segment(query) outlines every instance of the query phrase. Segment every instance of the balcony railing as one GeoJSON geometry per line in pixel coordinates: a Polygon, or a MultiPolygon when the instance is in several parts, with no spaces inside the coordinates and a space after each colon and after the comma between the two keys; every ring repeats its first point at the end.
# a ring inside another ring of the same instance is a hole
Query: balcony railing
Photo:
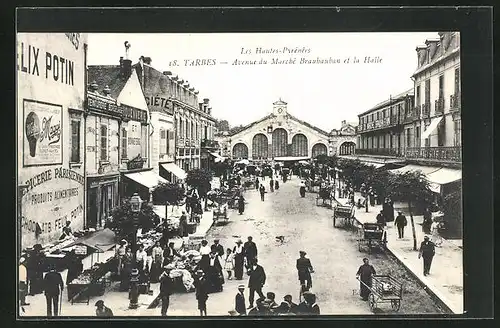
{"type": "Polygon", "coordinates": [[[460,100],[461,102],[460,93],[457,93],[453,95],[450,95],[450,110],[453,111],[460,111],[461,109],[461,105],[460,100]]]}
{"type": "Polygon", "coordinates": [[[396,126],[401,123],[397,116],[393,115],[394,116],[390,116],[374,121],[358,125],[358,132],[376,130],[393,127],[396,126]]]}
{"type": "Polygon", "coordinates": [[[415,148],[406,148],[404,156],[408,159],[422,159],[438,161],[462,162],[461,153],[461,147],[417,147],[415,148]]]}
{"type": "Polygon", "coordinates": [[[422,118],[428,118],[430,115],[430,102],[428,102],[423,104],[422,105],[422,109],[421,114],[422,112],[422,118]]]}
{"type": "Polygon", "coordinates": [[[440,98],[436,100],[435,101],[435,110],[436,114],[443,113],[444,111],[444,98],[440,98]]]}
{"type": "Polygon", "coordinates": [[[371,149],[355,149],[355,154],[358,155],[370,155],[389,156],[400,157],[402,154],[400,150],[399,149],[387,148],[373,148],[371,149]]]}
{"type": "Polygon", "coordinates": [[[204,148],[217,148],[218,146],[218,142],[214,140],[206,139],[205,139],[201,141],[201,147],[204,148]]]}

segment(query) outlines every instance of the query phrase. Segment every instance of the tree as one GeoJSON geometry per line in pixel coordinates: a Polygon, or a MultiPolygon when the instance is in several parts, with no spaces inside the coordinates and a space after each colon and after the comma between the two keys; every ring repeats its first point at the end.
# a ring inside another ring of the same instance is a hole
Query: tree
{"type": "Polygon", "coordinates": [[[137,223],[138,228],[142,228],[144,232],[150,230],[160,223],[160,217],[153,211],[153,207],[148,202],[144,202],[141,207],[141,211],[137,214],[131,211],[130,201],[126,199],[121,205],[114,208],[112,212],[112,220],[107,222],[107,227],[114,231],[119,238],[124,238],[130,243],[132,242],[133,234],[135,230],[134,224],[137,223]]]}
{"type": "Polygon", "coordinates": [[[227,120],[220,120],[216,119],[215,123],[215,127],[219,130],[217,131],[229,131],[229,124],[227,120]]]}
{"type": "Polygon", "coordinates": [[[462,188],[461,184],[457,184],[453,192],[446,194],[443,200],[443,210],[446,216],[447,223],[450,223],[450,227],[446,231],[453,233],[458,233],[458,237],[462,238],[462,192],[462,188]]]}
{"type": "Polygon", "coordinates": [[[413,239],[413,249],[417,251],[417,244],[415,227],[413,215],[413,206],[417,206],[422,203],[426,204],[431,202],[433,197],[432,192],[429,188],[429,183],[424,174],[420,171],[412,171],[408,172],[395,174],[391,173],[388,178],[387,194],[394,200],[404,201],[407,202],[412,229],[413,239]]]}
{"type": "Polygon", "coordinates": [[[165,204],[165,220],[168,215],[168,205],[178,205],[185,197],[183,188],[180,185],[171,183],[161,183],[153,189],[152,195],[154,203],[159,204],[165,204]]]}
{"type": "Polygon", "coordinates": [[[210,189],[210,183],[213,177],[212,172],[205,169],[193,169],[188,172],[186,179],[186,184],[192,187],[197,189],[200,197],[204,197],[210,189]]]}

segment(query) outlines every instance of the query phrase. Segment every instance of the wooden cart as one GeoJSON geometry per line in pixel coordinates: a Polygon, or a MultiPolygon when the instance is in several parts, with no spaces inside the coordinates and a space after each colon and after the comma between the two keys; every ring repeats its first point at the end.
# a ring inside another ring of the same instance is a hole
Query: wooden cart
{"type": "Polygon", "coordinates": [[[344,227],[350,227],[353,225],[354,215],[354,206],[350,205],[338,205],[334,207],[333,222],[333,226],[336,227],[337,221],[339,221],[343,223],[344,227]]]}
{"type": "Polygon", "coordinates": [[[377,307],[377,303],[391,303],[391,306],[394,311],[399,311],[401,304],[403,289],[403,283],[399,281],[393,277],[389,275],[373,275],[372,278],[372,284],[370,287],[361,281],[361,283],[367,287],[370,291],[368,298],[369,305],[371,310],[374,311],[377,307]]]}
{"type": "Polygon", "coordinates": [[[326,207],[331,209],[332,207],[332,188],[328,186],[322,186],[324,187],[320,187],[320,189],[316,198],[316,205],[326,207]]]}
{"type": "Polygon", "coordinates": [[[386,231],[385,230],[383,224],[375,223],[364,223],[359,231],[358,246],[359,251],[363,251],[363,248],[367,248],[369,253],[371,253],[373,247],[385,248],[387,241],[386,231]]]}
{"type": "Polygon", "coordinates": [[[228,219],[227,210],[227,206],[225,205],[221,205],[223,206],[218,206],[213,212],[213,217],[214,225],[217,225],[222,222],[223,224],[227,223],[228,219]]]}

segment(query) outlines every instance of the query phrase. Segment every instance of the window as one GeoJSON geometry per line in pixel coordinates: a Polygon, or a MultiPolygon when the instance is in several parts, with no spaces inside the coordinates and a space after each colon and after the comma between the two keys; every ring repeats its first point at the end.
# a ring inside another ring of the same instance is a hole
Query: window
{"type": "Polygon", "coordinates": [[[421,103],[420,98],[420,86],[419,84],[416,88],[416,104],[418,107],[421,103]]]}
{"type": "Polygon", "coordinates": [[[108,128],[106,124],[101,124],[100,131],[100,157],[101,161],[107,161],[108,159],[108,128]]]}
{"type": "Polygon", "coordinates": [[[179,122],[180,128],[180,138],[184,138],[184,123],[182,119],[179,120],[180,124],[179,122]]]}
{"type": "Polygon", "coordinates": [[[445,128],[444,121],[441,121],[437,128],[438,148],[439,147],[441,147],[445,145],[445,128]]]}
{"type": "Polygon", "coordinates": [[[171,154],[170,150],[174,148],[169,144],[173,141],[173,131],[167,130],[166,133],[167,145],[166,143],[167,151],[166,149],[167,154],[171,154]]]}
{"type": "Polygon", "coordinates": [[[185,126],[184,130],[185,134],[185,138],[188,138],[188,122],[189,121],[185,120],[185,126]]]}
{"type": "Polygon", "coordinates": [[[207,139],[207,134],[208,130],[206,124],[204,127],[204,139],[207,139]]]}
{"type": "Polygon", "coordinates": [[[159,152],[160,156],[164,154],[167,148],[167,140],[166,131],[162,129],[160,131],[160,139],[159,152]]]}
{"type": "Polygon", "coordinates": [[[196,136],[196,140],[199,140],[199,127],[197,121],[195,124],[195,129],[196,133],[195,131],[196,136]]]}
{"type": "Polygon", "coordinates": [[[427,79],[425,82],[425,103],[430,103],[430,79],[427,79]]]}
{"type": "Polygon", "coordinates": [[[461,146],[461,120],[456,120],[454,123],[454,145],[458,147],[461,146]]]}
{"type": "Polygon", "coordinates": [[[126,127],[122,127],[122,137],[121,141],[122,155],[122,159],[127,159],[127,147],[128,141],[127,143],[128,133],[126,127]]]}
{"type": "Polygon", "coordinates": [[[406,142],[407,140],[406,145],[407,147],[411,147],[411,139],[410,128],[407,128],[406,131],[406,140],[407,138],[406,142]]]}
{"type": "Polygon", "coordinates": [[[194,124],[195,123],[191,122],[190,133],[191,139],[194,139],[194,124]]]}
{"type": "Polygon", "coordinates": [[[420,147],[420,137],[421,139],[420,132],[420,128],[418,125],[415,129],[415,143],[417,147],[420,147]]]}
{"type": "Polygon", "coordinates": [[[439,76],[439,99],[443,99],[444,97],[444,75],[440,75],[442,76],[439,76]]]}
{"type": "Polygon", "coordinates": [[[460,91],[460,68],[456,68],[455,71],[455,84],[454,89],[455,95],[459,93],[460,91]]]}
{"type": "Polygon", "coordinates": [[[70,162],[75,163],[80,163],[80,120],[71,120],[71,157],[70,162]]]}

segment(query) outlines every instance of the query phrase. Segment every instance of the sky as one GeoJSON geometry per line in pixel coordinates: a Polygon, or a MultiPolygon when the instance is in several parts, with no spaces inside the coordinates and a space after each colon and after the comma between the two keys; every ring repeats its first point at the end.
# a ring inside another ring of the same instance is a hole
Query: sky
{"type": "Polygon", "coordinates": [[[272,103],[280,99],[288,103],[288,113],[327,131],[340,128],[341,121],[358,122],[358,115],[392,96],[413,88],[411,77],[417,66],[416,46],[424,45],[426,39],[438,38],[437,32],[411,33],[393,33],[236,33],[170,34],[89,34],[88,65],[118,65],[120,56],[125,56],[124,41],[130,42],[129,57],[136,64],[140,56],[151,57],[151,66],[160,71],[170,71],[199,91],[199,101],[209,97],[214,117],[227,120],[231,126],[249,124],[272,112],[272,103]],[[233,65],[235,61],[260,62],[266,60],[266,64],[233,65]],[[319,64],[311,62],[318,59],[333,61],[328,64],[319,64]],[[276,53],[257,53],[258,49],[267,50],[273,49],[276,53]],[[366,57],[371,57],[372,63],[365,63],[366,57]],[[277,58],[281,63],[273,63],[277,58]]]}

